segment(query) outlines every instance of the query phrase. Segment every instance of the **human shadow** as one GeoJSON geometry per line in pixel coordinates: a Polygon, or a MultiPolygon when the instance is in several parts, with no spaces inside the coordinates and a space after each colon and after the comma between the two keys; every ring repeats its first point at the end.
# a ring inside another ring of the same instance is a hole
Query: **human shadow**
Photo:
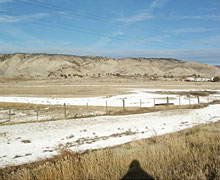
{"type": "Polygon", "coordinates": [[[151,176],[140,167],[140,165],[139,161],[135,160],[133,160],[130,165],[129,168],[128,172],[120,179],[123,180],[138,180],[136,179],[143,180],[153,180],[155,179],[151,176]]]}

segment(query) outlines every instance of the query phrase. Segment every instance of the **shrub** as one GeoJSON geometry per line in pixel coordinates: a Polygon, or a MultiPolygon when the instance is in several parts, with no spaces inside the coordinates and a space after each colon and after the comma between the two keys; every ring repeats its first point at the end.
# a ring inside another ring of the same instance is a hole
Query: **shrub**
{"type": "Polygon", "coordinates": [[[29,140],[23,140],[20,142],[25,143],[31,143],[31,141],[29,140]]]}
{"type": "Polygon", "coordinates": [[[219,82],[220,80],[220,78],[216,76],[216,77],[213,78],[213,82],[219,82]]]}

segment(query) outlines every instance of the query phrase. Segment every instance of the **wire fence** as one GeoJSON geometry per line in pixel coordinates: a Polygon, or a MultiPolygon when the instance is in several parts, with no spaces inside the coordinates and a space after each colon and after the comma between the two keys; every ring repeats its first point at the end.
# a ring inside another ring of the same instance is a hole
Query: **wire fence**
{"type": "Polygon", "coordinates": [[[86,117],[105,115],[109,115],[113,114],[117,115],[117,112],[125,112],[129,111],[131,113],[137,111],[138,108],[143,110],[149,108],[166,107],[168,108],[172,106],[179,106],[201,104],[209,104],[215,102],[220,102],[220,97],[216,96],[210,96],[204,97],[196,96],[179,96],[174,99],[173,96],[168,96],[162,99],[160,98],[154,98],[146,100],[142,99],[136,100],[136,101],[124,98],[122,99],[118,99],[116,104],[107,99],[104,102],[102,106],[97,106],[88,102],[83,106],[78,106],[68,105],[66,102],[62,105],[35,105],[31,107],[27,107],[23,104],[17,107],[14,107],[12,102],[10,107],[4,107],[0,109],[0,124],[10,122],[17,122],[36,121],[51,120],[62,119],[66,119],[86,117]]]}

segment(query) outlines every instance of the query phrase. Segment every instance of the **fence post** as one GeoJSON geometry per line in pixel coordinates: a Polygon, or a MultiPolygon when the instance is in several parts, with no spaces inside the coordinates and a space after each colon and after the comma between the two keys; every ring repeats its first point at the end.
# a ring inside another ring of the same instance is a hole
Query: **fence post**
{"type": "Polygon", "coordinates": [[[181,105],[181,99],[179,95],[179,105],[181,105]]]}
{"type": "Polygon", "coordinates": [[[36,114],[36,118],[38,122],[39,109],[37,105],[36,114]]]}
{"type": "Polygon", "coordinates": [[[167,106],[169,106],[169,97],[167,97],[167,106]]]}
{"type": "Polygon", "coordinates": [[[66,120],[66,104],[64,102],[64,117],[66,120]]]}
{"type": "Polygon", "coordinates": [[[198,95],[197,99],[198,97],[198,104],[200,104],[200,99],[198,95]]]}
{"type": "Polygon", "coordinates": [[[141,110],[142,103],[141,98],[140,101],[140,108],[141,110]]]}
{"type": "Polygon", "coordinates": [[[125,112],[125,99],[122,99],[123,105],[123,109],[125,112]]]}
{"type": "Polygon", "coordinates": [[[191,100],[189,95],[189,105],[191,105],[191,100]]]}
{"type": "Polygon", "coordinates": [[[9,121],[11,121],[11,108],[9,108],[9,121]]]}
{"type": "Polygon", "coordinates": [[[108,113],[107,104],[107,99],[106,102],[106,115],[108,113]]]}
{"type": "Polygon", "coordinates": [[[155,106],[155,97],[154,99],[154,108],[155,106]]]}

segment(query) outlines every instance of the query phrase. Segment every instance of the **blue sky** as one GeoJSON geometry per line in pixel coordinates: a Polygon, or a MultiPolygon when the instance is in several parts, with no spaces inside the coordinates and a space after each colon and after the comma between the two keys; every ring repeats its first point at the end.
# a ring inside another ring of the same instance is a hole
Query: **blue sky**
{"type": "Polygon", "coordinates": [[[95,55],[115,57],[166,57],[175,58],[188,61],[195,61],[208,64],[220,65],[220,0],[115,0],[23,0],[0,0],[0,53],[28,52],[29,53],[56,53],[80,55],[95,55]]]}

